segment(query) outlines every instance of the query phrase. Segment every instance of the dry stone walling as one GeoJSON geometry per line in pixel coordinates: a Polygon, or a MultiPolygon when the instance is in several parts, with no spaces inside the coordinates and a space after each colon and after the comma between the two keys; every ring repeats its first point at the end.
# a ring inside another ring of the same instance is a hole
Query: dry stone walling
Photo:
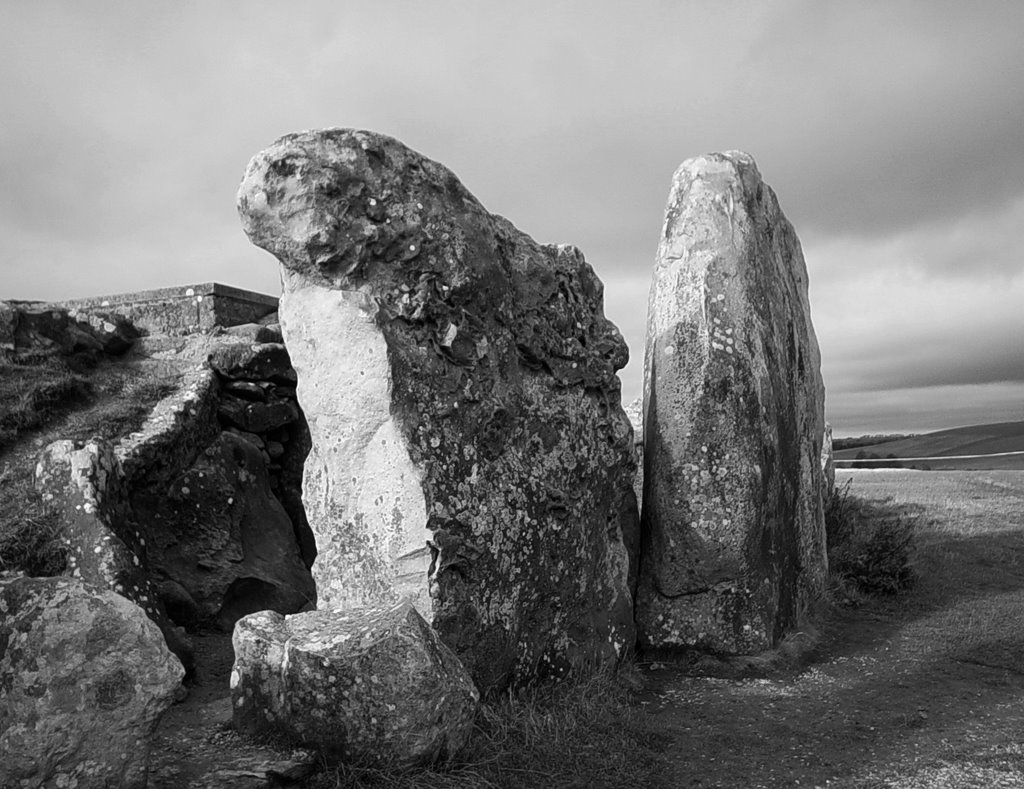
{"type": "Polygon", "coordinates": [[[298,398],[309,422],[313,445],[305,466],[304,499],[319,551],[314,570],[320,607],[344,609],[407,597],[456,652],[484,691],[588,661],[612,662],[634,643],[630,576],[637,536],[631,434],[615,373],[628,359],[619,331],[603,316],[603,287],[574,247],[539,245],[505,220],[488,213],[449,170],[385,136],[348,129],[287,135],[252,160],[239,191],[239,211],[251,241],[273,253],[282,264],[281,324],[298,378],[298,398]]]}
{"type": "Polygon", "coordinates": [[[821,442],[824,430],[824,390],[819,369],[819,352],[810,318],[807,276],[799,241],[749,154],[733,152],[698,157],[684,162],[674,175],[650,297],[645,365],[644,434],[643,557],[637,617],[641,645],[656,648],[703,648],[728,653],[750,653],[772,647],[823,587],[827,571],[822,506],[821,442]]]}

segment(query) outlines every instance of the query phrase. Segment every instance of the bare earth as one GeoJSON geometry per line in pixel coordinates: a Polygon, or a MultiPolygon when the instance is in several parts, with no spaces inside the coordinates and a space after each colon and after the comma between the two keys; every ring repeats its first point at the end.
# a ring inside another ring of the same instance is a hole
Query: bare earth
{"type": "Polygon", "coordinates": [[[919,472],[902,470],[839,471],[837,485],[852,478],[851,495],[889,501],[916,522],[915,568],[921,576],[915,587],[897,597],[877,598],[833,614],[823,642],[806,668],[757,678],[729,679],[690,676],[682,669],[655,665],[645,673],[649,687],[641,700],[668,737],[674,775],[666,778],[665,787],[841,787],[845,788],[1024,787],[1024,471],[919,472]]]}

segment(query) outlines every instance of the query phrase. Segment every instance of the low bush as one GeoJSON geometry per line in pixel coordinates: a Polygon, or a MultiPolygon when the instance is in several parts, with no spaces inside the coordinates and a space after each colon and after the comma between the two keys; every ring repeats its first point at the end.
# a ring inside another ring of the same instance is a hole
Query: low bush
{"type": "Polygon", "coordinates": [[[914,583],[914,574],[911,564],[914,530],[914,523],[898,508],[885,503],[862,500],[850,494],[850,480],[834,493],[825,512],[826,535],[830,568],[833,577],[840,587],[848,589],[852,586],[858,592],[866,594],[894,594],[914,583]]]}

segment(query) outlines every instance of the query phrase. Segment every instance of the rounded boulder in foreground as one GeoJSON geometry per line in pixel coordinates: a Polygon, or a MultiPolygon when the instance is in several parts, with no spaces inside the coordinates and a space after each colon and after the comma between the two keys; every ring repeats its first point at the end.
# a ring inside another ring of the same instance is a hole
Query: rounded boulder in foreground
{"type": "Polygon", "coordinates": [[[231,681],[235,728],[249,734],[276,734],[320,751],[331,762],[345,761],[402,767],[422,765],[449,759],[463,747],[472,731],[479,695],[464,666],[408,601],[396,605],[367,607],[345,611],[320,610],[286,617],[267,610],[244,617],[236,623],[233,638],[235,660],[231,681]]]}
{"type": "Polygon", "coordinates": [[[171,704],[185,672],[181,664],[166,646],[160,631],[139,607],[121,596],[71,578],[22,578],[0,581],[0,786],[117,787],[128,789],[146,787],[150,737],[161,715],[171,704]]]}

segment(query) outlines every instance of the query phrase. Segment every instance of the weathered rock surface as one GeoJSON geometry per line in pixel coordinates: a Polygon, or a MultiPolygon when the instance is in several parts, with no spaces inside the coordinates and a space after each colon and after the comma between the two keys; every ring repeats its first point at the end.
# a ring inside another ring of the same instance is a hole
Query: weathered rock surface
{"type": "Polygon", "coordinates": [[[322,752],[330,761],[349,761],[405,767],[434,763],[453,757],[469,738],[480,697],[463,665],[407,600],[395,605],[336,611],[317,611],[285,617],[272,612],[259,612],[237,621],[233,637],[235,660],[231,681],[235,728],[250,734],[277,734],[322,752]]]}
{"type": "Polygon", "coordinates": [[[69,578],[22,578],[0,582],[0,786],[51,787],[146,787],[149,737],[163,711],[171,704],[184,674],[181,664],[166,648],[159,630],[136,605],[119,595],[69,578]]]}
{"type": "Polygon", "coordinates": [[[645,422],[644,557],[638,605],[638,628],[643,646],[666,648],[699,647],[727,653],[750,653],[770,648],[796,621],[809,601],[822,591],[827,570],[821,498],[823,483],[820,460],[824,399],[818,348],[810,318],[806,270],[798,239],[749,154],[734,152],[698,157],[684,162],[674,176],[650,297],[645,368],[645,422]]]}
{"type": "Polygon", "coordinates": [[[487,213],[451,172],[387,137],[367,132],[332,130],[286,136],[251,161],[239,192],[239,210],[249,239],[276,255],[282,264],[281,328],[299,379],[298,394],[314,443],[305,467],[304,500],[320,553],[313,569],[322,606],[344,608],[407,597],[463,659],[477,683],[487,690],[587,661],[613,661],[634,642],[629,577],[636,531],[631,430],[621,407],[617,372],[628,358],[620,333],[603,315],[603,287],[576,248],[539,245],[505,220],[487,213]]]}
{"type": "MultiPolygon", "coordinates": [[[[180,390],[157,405],[143,430],[124,439],[117,449],[122,468],[127,509],[122,518],[129,518],[144,547],[141,556],[173,621],[181,625],[214,625],[229,629],[240,615],[269,608],[286,614],[304,609],[316,596],[309,568],[313,557],[302,552],[312,541],[299,496],[299,480],[306,450],[304,427],[291,386],[275,381],[295,379],[286,353],[280,344],[260,344],[241,331],[238,335],[195,335],[182,340],[179,364],[203,361],[203,366],[189,372],[180,390]],[[232,427],[224,412],[253,405],[286,415],[284,419],[256,417],[243,423],[259,434],[232,427]],[[281,448],[281,458],[272,458],[265,449],[272,436],[281,448]],[[215,361],[235,378],[227,378],[208,365],[215,361]]],[[[252,332],[264,328],[251,323],[252,332]]]]}
{"type": "Polygon", "coordinates": [[[170,620],[142,559],[145,555],[145,539],[128,516],[120,464],[109,441],[93,440],[80,447],[68,439],[49,444],[41,455],[35,471],[35,486],[44,501],[58,513],[62,527],[62,540],[68,549],[68,573],[92,585],[122,595],[141,607],[163,632],[169,646],[189,670],[192,666],[192,650],[187,638],[170,620]]]}
{"type": "Polygon", "coordinates": [[[288,352],[282,343],[257,343],[239,343],[217,344],[209,358],[209,365],[221,375],[230,379],[275,379],[284,382],[294,382],[295,378],[288,352]]]}
{"type": "Polygon", "coordinates": [[[148,534],[147,554],[154,577],[172,581],[186,589],[194,604],[194,615],[198,620],[215,623],[229,629],[240,616],[268,608],[288,614],[314,605],[316,588],[299,552],[291,521],[279,501],[271,494],[265,461],[253,443],[225,431],[188,468],[172,478],[165,486],[137,492],[133,498],[134,513],[148,534]]]}

